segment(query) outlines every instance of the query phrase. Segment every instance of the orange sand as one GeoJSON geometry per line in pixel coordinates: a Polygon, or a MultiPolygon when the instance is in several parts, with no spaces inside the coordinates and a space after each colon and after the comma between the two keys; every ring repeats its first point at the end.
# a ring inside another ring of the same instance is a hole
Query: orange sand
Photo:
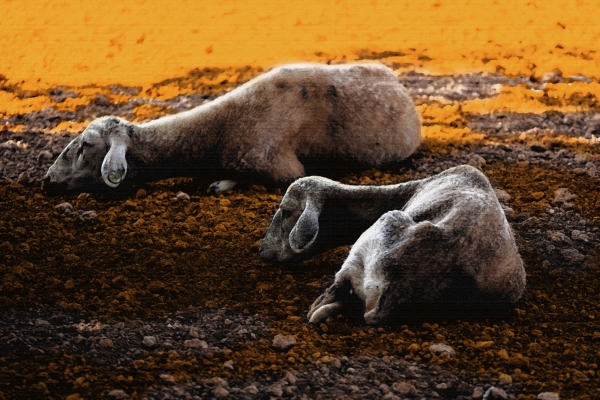
{"type": "Polygon", "coordinates": [[[66,85],[107,84],[142,85],[181,75],[196,67],[253,65],[266,67],[292,61],[354,60],[365,49],[376,52],[390,51],[402,53],[390,59],[407,68],[421,69],[431,73],[454,73],[468,71],[503,71],[509,74],[533,74],[538,76],[559,67],[565,75],[580,73],[590,76],[598,76],[598,57],[595,51],[600,38],[597,2],[578,0],[547,0],[543,1],[499,0],[360,1],[356,0],[177,1],[149,0],[76,1],[2,0],[0,73],[14,83],[25,81],[25,86],[43,88],[49,85],[66,85]]]}

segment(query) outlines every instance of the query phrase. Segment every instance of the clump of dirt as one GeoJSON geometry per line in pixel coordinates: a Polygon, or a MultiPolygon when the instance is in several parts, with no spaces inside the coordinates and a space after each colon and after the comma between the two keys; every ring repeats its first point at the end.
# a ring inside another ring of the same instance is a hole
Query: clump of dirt
{"type": "MultiPolygon", "coordinates": [[[[48,197],[39,188],[39,179],[71,136],[9,131],[1,132],[0,235],[0,341],[0,398],[212,398],[325,397],[404,398],[535,398],[540,392],[555,392],[566,398],[591,399],[600,396],[596,383],[600,350],[598,246],[600,242],[600,205],[596,192],[600,154],[592,144],[544,143],[544,131],[529,133],[510,129],[501,133],[485,130],[479,142],[425,143],[409,161],[386,169],[369,169],[342,178],[347,183],[386,184],[425,177],[456,165],[469,164],[480,167],[498,189],[526,265],[529,286],[522,302],[513,310],[501,315],[447,314],[441,312],[407,315],[402,325],[364,326],[359,309],[313,327],[305,317],[311,303],[331,282],[349,249],[340,247],[294,267],[264,264],[257,255],[258,246],[285,188],[246,185],[217,196],[208,195],[201,179],[179,178],[146,184],[126,198],[114,199],[91,195],[48,197]],[[294,337],[295,345],[283,351],[272,344],[277,334],[294,337]],[[435,343],[452,347],[455,356],[430,350],[435,343]],[[58,204],[70,202],[74,213],[64,213],[58,204]],[[78,212],[94,211],[97,218],[78,218],[78,212]]],[[[446,77],[418,77],[423,89],[431,86],[444,97],[443,90],[485,94],[475,78],[459,81],[474,87],[459,88],[446,77]]],[[[532,117],[511,113],[510,118],[526,125],[532,117]]],[[[546,127],[549,136],[556,137],[559,121],[546,127]]],[[[583,124],[570,135],[587,135],[583,124]]]]}

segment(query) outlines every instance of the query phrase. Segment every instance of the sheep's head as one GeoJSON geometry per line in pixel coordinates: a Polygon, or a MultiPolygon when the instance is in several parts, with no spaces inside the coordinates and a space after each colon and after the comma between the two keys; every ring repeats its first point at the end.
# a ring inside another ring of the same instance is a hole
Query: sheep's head
{"type": "Polygon", "coordinates": [[[53,191],[68,191],[105,184],[112,188],[117,187],[123,180],[127,172],[127,163],[125,157],[133,129],[133,124],[118,118],[112,117],[103,117],[94,121],[78,136],[68,144],[48,170],[43,183],[44,190],[53,191]]]}
{"type": "Polygon", "coordinates": [[[260,257],[266,260],[277,262],[289,262],[303,254],[312,246],[316,239],[319,231],[319,217],[322,207],[322,193],[324,178],[316,177],[300,178],[289,187],[280,204],[273,218],[260,248],[260,257]]]}

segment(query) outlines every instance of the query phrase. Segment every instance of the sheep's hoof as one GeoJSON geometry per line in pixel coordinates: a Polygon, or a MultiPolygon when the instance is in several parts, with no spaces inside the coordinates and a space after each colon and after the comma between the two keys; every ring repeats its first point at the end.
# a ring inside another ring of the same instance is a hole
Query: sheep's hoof
{"type": "Polygon", "coordinates": [[[227,180],[221,180],[223,181],[218,181],[211,184],[207,190],[207,193],[216,194],[232,189],[237,184],[235,181],[227,180]]]}
{"type": "Polygon", "coordinates": [[[337,301],[333,303],[321,305],[316,307],[312,306],[308,315],[309,323],[315,324],[325,320],[329,317],[333,317],[339,312],[342,307],[342,302],[337,301]]]}

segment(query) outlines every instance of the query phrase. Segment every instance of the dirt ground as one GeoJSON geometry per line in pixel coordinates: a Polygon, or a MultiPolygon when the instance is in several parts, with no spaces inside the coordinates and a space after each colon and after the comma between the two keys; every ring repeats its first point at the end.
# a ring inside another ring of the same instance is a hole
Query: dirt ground
{"type": "MultiPolygon", "coordinates": [[[[339,177],[346,183],[385,184],[425,177],[459,164],[476,165],[487,175],[500,194],[526,266],[528,283],[525,298],[515,309],[504,315],[445,314],[432,310],[431,314],[407,315],[404,325],[365,326],[355,312],[317,326],[307,325],[306,314],[311,303],[332,280],[349,249],[339,248],[294,267],[266,264],[258,258],[257,247],[285,188],[246,184],[217,196],[206,194],[207,178],[176,178],[144,185],[118,199],[85,193],[68,197],[49,197],[40,190],[40,179],[64,146],[90,119],[109,114],[140,121],[185,110],[209,101],[261,71],[250,67],[243,69],[203,69],[144,88],[120,86],[57,87],[31,92],[3,80],[1,90],[14,96],[15,112],[3,113],[0,150],[0,399],[159,398],[384,398],[469,399],[537,398],[599,399],[600,323],[598,249],[600,242],[600,201],[597,190],[600,165],[597,80],[582,75],[564,76],[559,71],[542,78],[488,74],[438,76],[402,72],[398,78],[408,88],[423,117],[424,143],[408,161],[385,170],[359,170],[339,177]],[[431,351],[434,344],[451,345],[455,356],[431,351]],[[277,335],[294,338],[295,344],[284,345],[277,335]],[[184,88],[186,94],[165,95],[184,88]]],[[[365,55],[398,69],[389,53],[365,55]]]]}

